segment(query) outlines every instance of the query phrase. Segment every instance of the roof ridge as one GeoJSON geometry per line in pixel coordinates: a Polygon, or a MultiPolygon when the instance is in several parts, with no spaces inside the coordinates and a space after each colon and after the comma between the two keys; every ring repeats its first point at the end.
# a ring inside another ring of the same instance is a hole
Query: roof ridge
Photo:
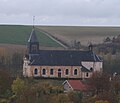
{"type": "Polygon", "coordinates": [[[31,32],[30,36],[28,40],[28,42],[38,42],[38,40],[35,32],[35,28],[33,28],[31,32]]]}

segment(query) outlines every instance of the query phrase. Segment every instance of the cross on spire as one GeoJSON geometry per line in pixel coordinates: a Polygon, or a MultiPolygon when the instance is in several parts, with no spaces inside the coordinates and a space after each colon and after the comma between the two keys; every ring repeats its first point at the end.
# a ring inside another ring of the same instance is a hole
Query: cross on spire
{"type": "Polygon", "coordinates": [[[35,16],[33,16],[33,27],[34,29],[35,21],[35,16]]]}

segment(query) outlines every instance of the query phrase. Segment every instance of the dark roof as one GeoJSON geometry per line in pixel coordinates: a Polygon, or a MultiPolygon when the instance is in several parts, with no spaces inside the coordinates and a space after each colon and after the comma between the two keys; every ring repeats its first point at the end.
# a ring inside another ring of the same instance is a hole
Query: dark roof
{"type": "Polygon", "coordinates": [[[35,43],[33,42],[38,42],[37,35],[36,37],[35,29],[33,28],[30,36],[28,40],[28,42],[35,43]]]}
{"type": "Polygon", "coordinates": [[[79,51],[63,50],[40,50],[38,54],[29,54],[30,65],[39,65],[39,66],[43,65],[48,66],[81,66],[81,61],[95,61],[99,62],[102,61],[100,57],[95,54],[91,51],[79,51]]]}
{"type": "Polygon", "coordinates": [[[81,71],[84,72],[92,72],[92,71],[87,69],[86,67],[82,66],[81,71]]]}

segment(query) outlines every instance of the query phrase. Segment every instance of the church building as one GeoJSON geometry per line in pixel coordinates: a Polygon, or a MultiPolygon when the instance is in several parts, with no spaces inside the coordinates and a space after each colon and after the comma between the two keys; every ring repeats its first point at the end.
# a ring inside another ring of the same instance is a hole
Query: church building
{"type": "Polygon", "coordinates": [[[103,68],[103,64],[102,59],[91,50],[86,51],[66,50],[40,50],[39,47],[39,42],[36,35],[35,30],[35,28],[33,28],[33,29],[30,36],[28,40],[27,49],[27,54],[24,58],[23,69],[23,76],[26,77],[31,77],[56,78],[90,78],[90,77],[94,71],[95,73],[96,71],[101,72],[103,68]]]}

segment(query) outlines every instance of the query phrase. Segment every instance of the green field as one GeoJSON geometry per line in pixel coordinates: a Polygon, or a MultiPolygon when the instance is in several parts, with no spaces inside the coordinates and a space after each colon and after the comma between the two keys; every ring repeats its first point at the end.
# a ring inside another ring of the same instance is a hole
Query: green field
{"type": "Polygon", "coordinates": [[[112,38],[114,36],[116,36],[120,34],[120,27],[104,27],[88,26],[38,26],[38,28],[39,28],[50,33],[54,36],[68,43],[69,45],[72,41],[77,40],[81,42],[81,44],[87,44],[89,42],[97,43],[101,43],[105,37],[106,38],[108,36],[112,38]]]}
{"type": "MultiPolygon", "coordinates": [[[[18,44],[23,45],[27,44],[27,41],[29,37],[32,30],[32,27],[30,26],[24,26],[10,25],[0,25],[0,43],[7,44],[18,44]]],[[[46,36],[42,33],[36,30],[36,33],[37,35],[41,46],[59,47],[61,46],[46,36]]]]}

